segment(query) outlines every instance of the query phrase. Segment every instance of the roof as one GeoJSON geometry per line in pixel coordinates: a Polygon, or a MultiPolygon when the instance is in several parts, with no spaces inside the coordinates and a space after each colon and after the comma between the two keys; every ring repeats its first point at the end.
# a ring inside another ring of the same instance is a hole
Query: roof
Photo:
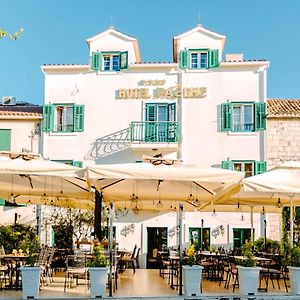
{"type": "Polygon", "coordinates": [[[11,112],[29,113],[35,113],[42,114],[43,108],[42,106],[37,105],[26,102],[17,102],[16,104],[12,105],[6,105],[0,104],[0,111],[11,112]]]}
{"type": "Polygon", "coordinates": [[[268,99],[267,102],[267,118],[300,118],[300,99],[268,99]]]}
{"type": "Polygon", "coordinates": [[[0,110],[0,119],[15,119],[13,118],[20,119],[42,119],[42,113],[34,112],[28,112],[14,111],[10,111],[0,110]]]}

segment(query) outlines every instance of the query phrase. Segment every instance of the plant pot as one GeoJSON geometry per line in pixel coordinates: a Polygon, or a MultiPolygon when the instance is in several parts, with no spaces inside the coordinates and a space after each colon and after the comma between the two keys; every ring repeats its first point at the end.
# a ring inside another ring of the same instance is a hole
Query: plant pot
{"type": "Polygon", "coordinates": [[[260,268],[258,267],[249,267],[237,266],[238,270],[239,286],[239,290],[241,295],[255,295],[257,292],[259,281],[259,276],[260,268]]]}
{"type": "Polygon", "coordinates": [[[183,266],[183,273],[184,295],[187,296],[197,296],[201,295],[201,285],[202,273],[203,267],[198,265],[194,265],[192,266],[183,266]]]}
{"type": "Polygon", "coordinates": [[[290,277],[290,281],[291,293],[294,294],[300,294],[300,267],[296,267],[288,266],[290,277]]]}
{"type": "Polygon", "coordinates": [[[105,293],[107,280],[107,267],[89,267],[90,280],[90,284],[91,296],[93,298],[103,297],[105,293]]]}
{"type": "Polygon", "coordinates": [[[40,277],[41,273],[41,268],[39,267],[29,267],[25,266],[20,268],[22,275],[22,281],[23,299],[34,298],[39,298],[40,277]]]}

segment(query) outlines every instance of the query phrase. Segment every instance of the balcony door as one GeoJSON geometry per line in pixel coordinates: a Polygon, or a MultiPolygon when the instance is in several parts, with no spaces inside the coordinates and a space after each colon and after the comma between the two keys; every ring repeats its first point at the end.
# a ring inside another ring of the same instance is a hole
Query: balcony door
{"type": "Polygon", "coordinates": [[[146,142],[170,142],[175,141],[176,134],[175,130],[176,110],[176,103],[169,104],[165,103],[150,103],[146,105],[146,112],[145,116],[146,120],[145,132],[146,142]]]}

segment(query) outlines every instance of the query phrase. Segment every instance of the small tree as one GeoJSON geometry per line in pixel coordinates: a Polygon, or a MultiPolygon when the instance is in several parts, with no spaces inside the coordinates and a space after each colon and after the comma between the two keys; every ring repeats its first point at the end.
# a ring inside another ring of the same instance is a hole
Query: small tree
{"type": "Polygon", "coordinates": [[[59,248],[72,248],[73,242],[73,236],[76,240],[80,240],[83,238],[88,238],[93,228],[94,220],[94,215],[92,211],[88,211],[76,209],[56,208],[50,217],[50,221],[52,224],[54,229],[56,245],[59,248]]]}

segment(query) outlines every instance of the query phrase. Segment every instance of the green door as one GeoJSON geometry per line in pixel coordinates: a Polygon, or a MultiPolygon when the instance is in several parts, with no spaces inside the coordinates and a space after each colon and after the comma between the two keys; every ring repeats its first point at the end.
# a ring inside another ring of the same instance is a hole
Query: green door
{"type": "MultiPolygon", "coordinates": [[[[199,227],[190,227],[189,230],[189,239],[191,244],[195,244],[196,249],[201,249],[201,228],[199,227]]],[[[203,241],[202,239],[203,245],[203,249],[201,250],[209,250],[210,248],[210,228],[203,228],[203,241]]]]}
{"type": "Polygon", "coordinates": [[[247,240],[250,241],[251,239],[251,229],[247,228],[233,228],[233,244],[234,248],[240,248],[244,245],[247,240]]]}
{"type": "Polygon", "coordinates": [[[167,104],[165,103],[161,103],[155,104],[151,103],[146,105],[146,110],[145,141],[148,142],[168,142],[175,141],[176,137],[176,129],[175,125],[176,115],[176,103],[167,104]]]}
{"type": "Polygon", "coordinates": [[[11,149],[11,129],[0,129],[0,151],[10,151],[11,149]]]}

